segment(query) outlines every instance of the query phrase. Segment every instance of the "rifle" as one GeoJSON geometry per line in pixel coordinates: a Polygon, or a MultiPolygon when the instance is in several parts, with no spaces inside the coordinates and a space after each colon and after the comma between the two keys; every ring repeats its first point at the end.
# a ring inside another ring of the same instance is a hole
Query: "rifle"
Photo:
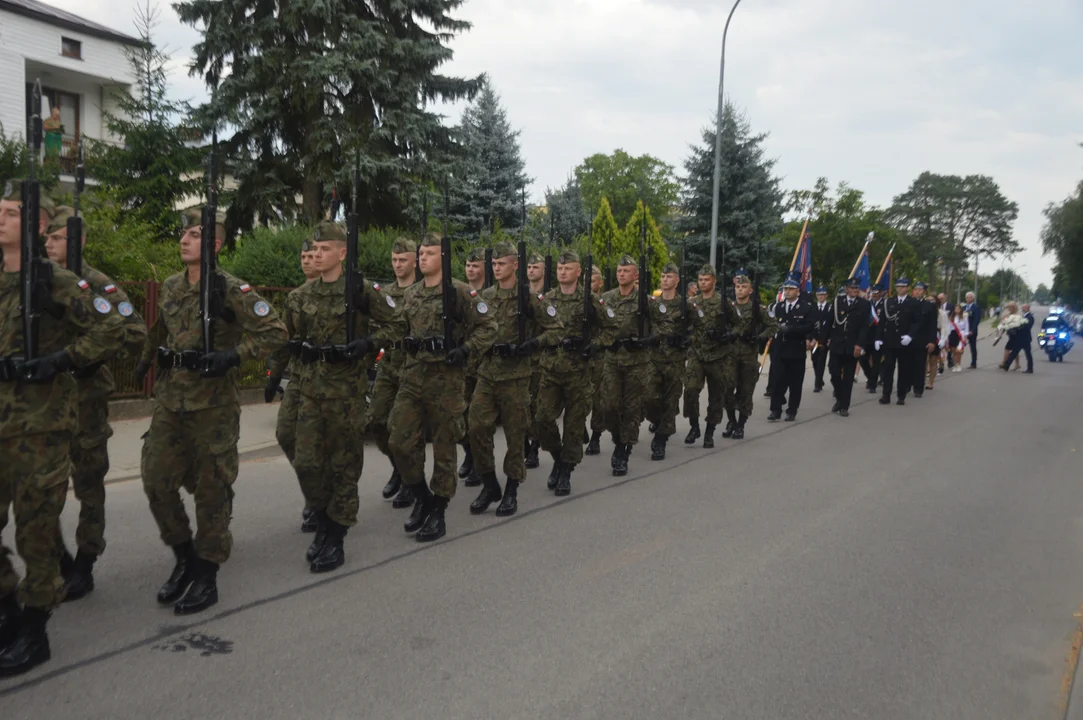
{"type": "Polygon", "coordinates": [[[686,250],[687,238],[682,239],[680,274],[678,287],[681,294],[682,342],[686,343],[687,340],[686,333],[688,326],[688,294],[686,266],[686,250]]]}
{"type": "Polygon", "coordinates": [[[66,265],[68,270],[78,276],[82,276],[82,255],[83,219],[79,216],[80,204],[80,196],[85,186],[84,149],[81,141],[77,150],[77,163],[75,171],[75,177],[73,207],[74,211],[73,216],[67,220],[67,252],[66,265]]]}
{"type": "Polygon", "coordinates": [[[639,291],[637,301],[637,337],[642,340],[646,334],[646,323],[648,315],[648,295],[650,291],[648,287],[650,280],[648,258],[646,250],[646,208],[644,205],[644,212],[641,227],[639,271],[639,291]]]}
{"type": "Polygon", "coordinates": [[[593,261],[591,253],[591,238],[592,232],[588,232],[587,247],[587,251],[584,264],[584,299],[581,347],[584,348],[590,343],[590,319],[593,311],[592,304],[592,283],[593,261]]]}
{"type": "Polygon", "coordinates": [[[448,230],[448,210],[449,202],[447,181],[445,177],[444,192],[443,235],[441,240],[442,298],[442,315],[445,352],[453,348],[453,334],[455,315],[456,299],[452,276],[451,242],[448,230]]]}
{"type": "Polygon", "coordinates": [[[419,282],[423,279],[420,269],[420,251],[425,235],[428,230],[428,192],[427,188],[423,198],[423,203],[421,221],[417,251],[415,255],[415,282],[419,282]]]}
{"type": "Polygon", "coordinates": [[[606,292],[612,289],[615,283],[615,278],[613,272],[611,251],[611,238],[607,238],[606,243],[606,253],[607,263],[605,271],[603,288],[606,292]]]}
{"type": "Polygon", "coordinates": [[[203,208],[201,222],[200,295],[200,317],[202,329],[203,351],[205,355],[214,352],[214,321],[220,315],[224,300],[225,288],[224,277],[218,275],[216,257],[217,177],[218,170],[216,154],[217,146],[217,132],[215,128],[212,132],[212,147],[206,165],[207,187],[207,201],[203,208]]]}
{"type": "Polygon", "coordinates": [[[484,288],[492,287],[495,281],[492,266],[493,256],[492,246],[495,227],[491,204],[490,208],[489,223],[489,246],[486,248],[484,258],[484,288]]]}
{"type": "Polygon", "coordinates": [[[40,229],[40,185],[36,175],[36,161],[41,148],[43,131],[41,112],[41,80],[35,80],[31,102],[34,113],[31,118],[29,164],[29,178],[21,184],[21,216],[22,232],[20,277],[23,333],[23,361],[37,360],[39,352],[39,325],[52,277],[51,265],[43,261],[41,254],[40,229]]]}
{"type": "Polygon", "coordinates": [[[551,254],[545,256],[545,263],[543,279],[543,293],[547,292],[552,288],[553,269],[553,258],[551,254]]]}
{"type": "Polygon", "coordinates": [[[518,247],[517,290],[517,318],[518,344],[524,344],[527,338],[526,314],[530,301],[530,292],[527,274],[527,254],[525,238],[526,211],[525,204],[525,187],[521,189],[522,204],[520,236],[518,247]]]}
{"type": "Polygon", "coordinates": [[[346,343],[351,344],[356,339],[356,330],[355,323],[357,299],[363,285],[363,272],[357,268],[358,258],[359,231],[358,200],[360,192],[360,151],[355,155],[355,170],[353,180],[353,192],[351,202],[351,210],[347,217],[347,244],[345,281],[346,343]]]}

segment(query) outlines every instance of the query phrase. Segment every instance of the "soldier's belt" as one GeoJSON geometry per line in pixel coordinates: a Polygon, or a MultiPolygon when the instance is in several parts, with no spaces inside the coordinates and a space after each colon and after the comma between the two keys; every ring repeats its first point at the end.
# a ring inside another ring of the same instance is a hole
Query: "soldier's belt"
{"type": "Polygon", "coordinates": [[[345,346],[337,345],[315,346],[304,342],[300,354],[301,363],[307,365],[318,362],[331,363],[330,364],[352,362],[346,355],[345,346]]]}
{"type": "Polygon", "coordinates": [[[7,382],[13,382],[19,380],[17,370],[22,358],[9,357],[5,358],[0,358],[0,381],[7,382]]]}
{"type": "Polygon", "coordinates": [[[496,344],[489,350],[489,354],[496,357],[514,357],[516,353],[516,345],[505,343],[503,344],[496,344]]]}
{"type": "Polygon", "coordinates": [[[614,352],[623,349],[630,351],[640,351],[645,349],[640,339],[635,337],[630,338],[625,338],[617,340],[606,349],[614,352]]]}
{"type": "Polygon", "coordinates": [[[670,347],[677,349],[683,349],[685,346],[685,341],[683,337],[679,335],[674,335],[666,337],[666,344],[670,347]]]}
{"type": "Polygon", "coordinates": [[[157,362],[159,370],[174,369],[182,369],[199,372],[201,368],[203,353],[195,350],[175,351],[163,347],[159,347],[157,353],[157,362]]]}
{"type": "Polygon", "coordinates": [[[579,352],[587,345],[586,341],[581,337],[576,336],[562,339],[558,347],[565,352],[579,352]]]}
{"type": "Polygon", "coordinates": [[[403,349],[409,354],[414,355],[422,351],[431,352],[445,352],[455,348],[455,343],[446,339],[442,336],[435,336],[425,338],[407,337],[403,339],[402,344],[403,349]]]}
{"type": "Polygon", "coordinates": [[[287,348],[292,357],[299,358],[301,355],[302,348],[304,343],[298,340],[292,340],[287,343],[287,348]]]}

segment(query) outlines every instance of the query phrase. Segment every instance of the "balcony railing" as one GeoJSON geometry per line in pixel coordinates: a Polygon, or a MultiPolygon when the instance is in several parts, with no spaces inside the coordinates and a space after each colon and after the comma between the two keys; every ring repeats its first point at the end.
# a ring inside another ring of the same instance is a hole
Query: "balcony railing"
{"type": "Polygon", "coordinates": [[[61,174],[73,175],[77,164],[77,158],[79,139],[73,136],[64,136],[59,146],[47,142],[43,148],[43,164],[58,163],[61,174]]]}

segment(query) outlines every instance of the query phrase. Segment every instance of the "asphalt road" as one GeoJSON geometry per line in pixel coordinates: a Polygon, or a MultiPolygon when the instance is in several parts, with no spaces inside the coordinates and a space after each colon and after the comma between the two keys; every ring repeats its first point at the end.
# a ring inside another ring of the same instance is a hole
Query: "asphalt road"
{"type": "MultiPolygon", "coordinates": [[[[569,498],[558,501],[544,489],[547,466],[533,473],[520,495],[520,514],[509,520],[467,514],[474,492],[463,487],[449,510],[447,538],[421,547],[400,530],[406,511],[394,511],[377,496],[390,468],[377,452],[366,451],[360,524],[347,538],[347,565],[329,576],[311,576],[302,557],[310,537],[299,534],[300,495],[288,464],[282,458],[245,463],[236,490],[234,556],[220,574],[221,603],[203,616],[178,619],[154,603],[154,591],[171,569],[171,554],[160,545],[138,481],[109,486],[109,549],[96,570],[98,588],[88,599],[60,608],[50,624],[54,660],[28,676],[0,682],[2,718],[623,718],[1056,718],[1065,715],[1083,586],[1083,496],[1079,454],[1083,445],[1083,351],[1058,365],[1039,359],[1037,374],[1001,373],[986,342],[982,369],[944,377],[923,399],[882,408],[862,391],[848,420],[829,414],[830,394],[807,394],[797,423],[768,424],[761,396],[745,442],[720,441],[714,451],[672,445],[666,462],[651,463],[645,432],[626,479],[611,478],[606,455],[585,461],[569,498]]],[[[74,502],[64,513],[69,537],[74,527],[74,502]]]]}

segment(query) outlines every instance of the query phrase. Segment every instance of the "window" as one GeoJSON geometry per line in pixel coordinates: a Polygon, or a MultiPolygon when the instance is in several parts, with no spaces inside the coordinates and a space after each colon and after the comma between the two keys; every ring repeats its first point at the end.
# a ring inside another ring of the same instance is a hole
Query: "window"
{"type": "Polygon", "coordinates": [[[61,41],[61,52],[62,56],[75,59],[82,59],[81,45],[81,41],[76,40],[62,36],[61,41]]]}

